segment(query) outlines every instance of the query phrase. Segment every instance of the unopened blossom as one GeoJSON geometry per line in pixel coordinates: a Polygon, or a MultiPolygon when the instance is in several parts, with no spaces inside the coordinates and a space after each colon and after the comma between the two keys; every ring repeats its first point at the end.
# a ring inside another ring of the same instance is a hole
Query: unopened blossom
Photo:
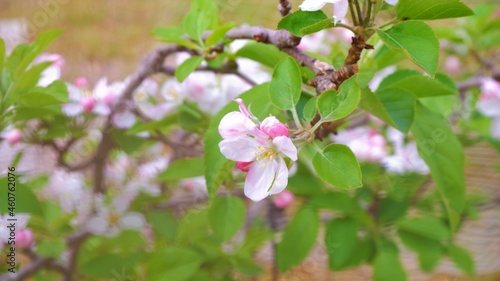
{"type": "Polygon", "coordinates": [[[266,118],[261,122],[254,116],[250,113],[241,99],[235,99],[239,104],[240,112],[230,112],[223,117],[219,125],[219,132],[223,139],[219,144],[220,152],[228,159],[238,162],[248,162],[243,165],[240,163],[240,168],[244,166],[248,169],[245,182],[244,192],[246,196],[255,201],[259,201],[271,194],[276,194],[284,190],[287,186],[289,170],[283,157],[288,157],[293,161],[297,161],[297,149],[289,137],[289,133],[288,128],[275,117],[271,116],[266,118]]]}
{"type": "Polygon", "coordinates": [[[5,140],[10,146],[14,145],[18,143],[22,140],[22,133],[20,130],[16,129],[12,129],[5,134],[5,140]]]}
{"type": "Polygon", "coordinates": [[[492,123],[491,133],[494,138],[500,139],[500,82],[499,82],[492,78],[488,77],[483,79],[481,86],[481,92],[477,106],[478,110],[484,115],[493,118],[492,123]]]}
{"type": "Polygon", "coordinates": [[[18,230],[15,232],[15,236],[16,246],[17,246],[21,248],[26,248],[30,247],[33,243],[34,241],[34,237],[32,231],[29,229],[20,229],[22,230],[18,230]]]}
{"type": "Polygon", "coordinates": [[[446,72],[447,73],[456,76],[460,74],[462,70],[461,67],[462,67],[461,64],[460,59],[456,56],[452,55],[447,57],[444,64],[444,68],[446,72]]]}
{"type": "MultiPolygon", "coordinates": [[[[298,7],[304,11],[316,11],[321,9],[328,3],[334,4],[333,13],[334,22],[338,22],[343,20],[346,16],[348,12],[349,6],[348,0],[306,0],[298,7]]],[[[391,5],[395,5],[399,0],[385,0],[385,2],[391,5]]]]}
{"type": "Polygon", "coordinates": [[[278,208],[280,208],[282,209],[287,207],[294,201],[295,197],[293,193],[287,190],[284,190],[284,191],[276,195],[273,200],[274,205],[278,208]]]}
{"type": "Polygon", "coordinates": [[[22,230],[27,228],[27,224],[30,218],[29,214],[18,213],[13,216],[11,216],[8,214],[0,215],[0,241],[1,241],[5,244],[7,244],[11,236],[11,232],[8,226],[13,222],[8,220],[11,219],[15,219],[16,225],[16,230],[22,230]]]}

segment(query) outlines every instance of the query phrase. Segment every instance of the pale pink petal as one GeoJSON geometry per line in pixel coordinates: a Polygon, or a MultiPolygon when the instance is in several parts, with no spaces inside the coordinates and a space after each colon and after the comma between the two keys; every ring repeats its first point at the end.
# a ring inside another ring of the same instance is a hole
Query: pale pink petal
{"type": "Polygon", "coordinates": [[[336,3],[334,5],[333,17],[335,23],[340,21],[344,20],[347,14],[349,6],[348,4],[348,0],[339,0],[341,1],[336,1],[336,3]]]}
{"type": "Polygon", "coordinates": [[[221,152],[227,159],[235,161],[245,162],[249,162],[254,161],[260,151],[258,147],[258,143],[254,139],[247,137],[240,137],[242,138],[224,140],[219,143],[219,147],[221,152]]]}
{"type": "Polygon", "coordinates": [[[259,201],[263,199],[269,195],[269,191],[272,187],[278,167],[278,163],[274,160],[263,159],[256,162],[251,166],[246,178],[244,190],[245,195],[249,198],[254,201],[259,201]]]}
{"type": "Polygon", "coordinates": [[[86,230],[94,234],[102,234],[106,232],[108,227],[108,223],[106,218],[104,216],[98,215],[100,216],[95,216],[89,219],[86,226],[86,230]]]}
{"type": "Polygon", "coordinates": [[[297,161],[297,149],[290,139],[284,136],[280,136],[273,139],[273,144],[277,147],[279,151],[288,157],[293,161],[297,161]]]}
{"type": "Polygon", "coordinates": [[[261,130],[271,137],[274,138],[278,136],[284,136],[288,137],[289,135],[289,131],[285,124],[281,123],[275,116],[270,116],[266,118],[265,118],[261,124],[260,127],[261,130]]]}
{"type": "Polygon", "coordinates": [[[117,113],[112,116],[112,121],[114,125],[118,128],[124,129],[132,127],[135,123],[136,122],[136,118],[134,114],[129,111],[125,111],[123,112],[117,113]]]}
{"type": "Polygon", "coordinates": [[[237,138],[247,134],[249,130],[255,127],[255,124],[241,112],[235,112],[231,112],[227,114],[221,119],[218,130],[220,134],[224,139],[233,138],[237,138]]]}
{"type": "Polygon", "coordinates": [[[70,103],[62,105],[62,110],[64,114],[70,117],[73,117],[78,115],[82,113],[83,111],[83,107],[78,103],[70,103]]]}
{"type": "Polygon", "coordinates": [[[398,2],[398,0],[385,0],[385,2],[391,5],[396,5],[398,2]]]}
{"type": "Polygon", "coordinates": [[[129,212],[122,217],[120,221],[120,226],[123,228],[140,230],[144,228],[146,221],[144,217],[141,213],[135,212],[129,212]]]}
{"type": "Polygon", "coordinates": [[[237,163],[236,161],[236,167],[243,172],[248,172],[253,162],[242,162],[238,161],[237,163]]]}
{"type": "Polygon", "coordinates": [[[285,162],[282,158],[279,158],[279,166],[275,175],[275,180],[272,187],[270,191],[270,194],[276,194],[282,192],[286,187],[288,183],[288,170],[287,166],[285,162]]]}
{"type": "Polygon", "coordinates": [[[327,2],[324,0],[306,0],[298,7],[303,11],[316,11],[322,9],[327,2]]]}
{"type": "Polygon", "coordinates": [[[93,110],[94,113],[101,116],[108,116],[111,112],[111,108],[103,103],[97,103],[93,110]]]}
{"type": "Polygon", "coordinates": [[[490,117],[500,117],[500,99],[482,99],[478,101],[477,106],[478,110],[484,115],[490,117]]]}
{"type": "Polygon", "coordinates": [[[492,125],[491,132],[493,137],[497,139],[500,139],[500,118],[495,118],[492,123],[492,125]]]}
{"type": "Polygon", "coordinates": [[[244,114],[247,118],[250,118],[252,116],[246,106],[244,102],[241,98],[238,98],[234,100],[239,104],[239,108],[240,112],[244,114]]]}

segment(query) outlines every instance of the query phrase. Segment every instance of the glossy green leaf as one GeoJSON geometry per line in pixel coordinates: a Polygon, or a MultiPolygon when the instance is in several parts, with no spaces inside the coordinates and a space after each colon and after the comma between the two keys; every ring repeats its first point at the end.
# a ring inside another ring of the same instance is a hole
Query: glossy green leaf
{"type": "Polygon", "coordinates": [[[420,267],[424,272],[431,272],[437,265],[443,254],[443,251],[439,242],[433,239],[428,238],[415,233],[399,229],[398,234],[401,240],[406,247],[418,254],[418,256],[420,267]]]}
{"type": "Polygon", "coordinates": [[[226,22],[213,31],[207,38],[205,42],[207,46],[215,45],[219,40],[223,38],[226,33],[234,27],[236,26],[236,23],[232,22],[226,22]]]}
{"type": "Polygon", "coordinates": [[[279,21],[278,25],[278,29],[283,29],[287,30],[294,35],[300,37],[304,35],[301,31],[301,29],[314,25],[325,20],[329,20],[331,22],[326,14],[320,10],[312,12],[308,11],[297,10],[297,11],[288,15],[279,21]]]}
{"type": "Polygon", "coordinates": [[[347,146],[339,144],[329,144],[322,152],[318,152],[313,159],[313,165],[319,177],[328,183],[336,187],[344,189],[350,189],[360,187],[362,186],[361,175],[359,164],[354,154],[347,146]]]}
{"type": "Polygon", "coordinates": [[[313,97],[308,100],[303,109],[303,116],[306,122],[309,123],[315,117],[316,113],[316,112],[318,97],[313,97]]]}
{"type": "Polygon", "coordinates": [[[60,104],[68,102],[68,92],[65,84],[59,80],[54,82],[48,86],[44,88],[38,87],[33,88],[26,92],[21,94],[14,97],[17,102],[21,105],[27,107],[35,107],[51,105],[60,104]]]}
{"type": "Polygon", "coordinates": [[[289,222],[284,231],[282,240],[277,246],[276,258],[277,260],[277,265],[280,272],[285,272],[302,262],[307,256],[313,247],[315,245],[319,229],[320,220],[317,211],[311,208],[303,207],[294,215],[293,219],[289,222]]]}
{"type": "Polygon", "coordinates": [[[300,69],[294,59],[290,58],[286,58],[276,66],[273,73],[271,82],[269,86],[270,99],[273,104],[279,108],[284,109],[292,109],[300,99],[302,82],[300,69]]]}
{"type": "Polygon", "coordinates": [[[433,0],[420,0],[416,1],[412,0],[399,0],[396,8],[397,18],[406,20],[410,19],[421,20],[431,20],[462,17],[469,16],[474,14],[471,9],[459,0],[441,0],[437,1],[433,0]]]}
{"type": "Polygon", "coordinates": [[[246,44],[236,52],[236,56],[241,57],[248,58],[260,63],[268,67],[274,68],[277,64],[288,56],[273,45],[262,43],[255,42],[251,42],[246,44]],[[261,54],[267,54],[264,56],[261,54]]]}
{"type": "Polygon", "coordinates": [[[332,270],[341,270],[349,267],[358,265],[360,261],[361,249],[362,244],[359,240],[357,234],[359,229],[359,225],[355,220],[348,218],[338,218],[327,223],[326,227],[325,244],[329,259],[329,265],[332,270]]]}
{"type": "Polygon", "coordinates": [[[163,250],[160,250],[153,254],[146,265],[147,265],[147,280],[156,281],[161,281],[165,280],[174,281],[185,281],[192,277],[199,269],[203,259],[197,252],[186,248],[178,248],[170,247],[163,250]]]}
{"type": "Polygon", "coordinates": [[[351,113],[356,109],[361,97],[361,92],[359,87],[356,82],[356,77],[352,77],[342,83],[338,91],[329,90],[324,92],[319,96],[317,104],[319,113],[324,121],[333,121],[345,117],[351,113]]]}
{"type": "Polygon", "coordinates": [[[126,275],[131,273],[131,268],[134,268],[140,261],[145,255],[140,253],[135,253],[131,255],[126,256],[118,254],[108,253],[110,254],[106,254],[100,255],[90,260],[84,264],[80,267],[81,273],[88,276],[104,278],[115,278],[118,276],[126,275]]]}
{"type": "Polygon", "coordinates": [[[208,211],[208,219],[215,236],[219,238],[222,241],[227,241],[231,239],[243,224],[245,220],[245,205],[241,199],[236,197],[218,197],[214,199],[208,211]]]}
{"type": "Polygon", "coordinates": [[[153,30],[152,34],[158,36],[159,40],[163,42],[174,43],[195,50],[199,48],[197,44],[190,40],[185,38],[184,37],[185,34],[183,29],[182,28],[174,27],[161,27],[153,30]]]}
{"type": "Polygon", "coordinates": [[[203,61],[203,57],[197,56],[192,56],[186,60],[180,65],[176,68],[175,73],[176,78],[179,82],[183,82],[187,77],[190,74],[200,66],[203,61]]]}
{"type": "Polygon", "coordinates": [[[449,230],[444,223],[435,218],[408,218],[398,224],[399,229],[404,230],[408,232],[414,233],[427,238],[442,241],[448,240],[452,237],[449,230]]]}
{"type": "Polygon", "coordinates": [[[448,123],[442,116],[429,110],[419,103],[416,104],[415,121],[411,129],[416,139],[419,154],[429,167],[434,181],[440,193],[442,199],[447,210],[452,232],[457,229],[464,206],[465,198],[464,154],[462,146],[454,134],[448,123]]]}
{"type": "Polygon", "coordinates": [[[155,236],[157,239],[169,241],[173,241],[176,236],[178,227],[178,222],[169,212],[147,211],[147,218],[148,222],[152,225],[155,236]]]}
{"type": "Polygon", "coordinates": [[[195,177],[202,176],[204,172],[204,167],[203,158],[182,158],[184,159],[179,159],[171,163],[166,170],[159,175],[159,179],[167,181],[191,178],[195,177]]]}
{"type": "Polygon", "coordinates": [[[400,23],[387,30],[383,30],[377,29],[377,33],[383,41],[385,45],[392,49],[403,53],[418,66],[425,70],[429,75],[434,76],[438,65],[439,49],[439,42],[431,28],[425,23],[418,21],[407,21],[400,23]]]}
{"type": "Polygon", "coordinates": [[[456,245],[450,245],[448,249],[448,254],[451,258],[451,259],[455,264],[455,265],[468,275],[471,276],[475,275],[475,266],[474,261],[471,255],[468,251],[463,248],[456,245]]]}
{"type": "Polygon", "coordinates": [[[402,70],[390,75],[383,80],[376,92],[377,94],[391,88],[403,89],[411,93],[417,98],[434,97],[458,94],[458,90],[452,81],[450,82],[449,78],[442,74],[436,74],[436,80],[423,75],[415,71],[407,70],[402,70]]]}
{"type": "MultiPolygon", "coordinates": [[[[232,111],[238,111],[238,104],[235,102],[231,102],[226,106],[213,117],[206,133],[204,143],[204,153],[205,177],[207,185],[207,189],[210,197],[214,197],[223,181],[232,175],[233,162],[226,159],[220,152],[218,145],[222,138],[217,130],[221,119],[228,113],[232,111]]],[[[269,84],[265,83],[254,87],[240,96],[250,107],[253,114],[262,120],[271,114],[275,115],[279,113],[279,109],[273,105],[270,101],[268,92],[269,84]]]]}
{"type": "MultiPolygon", "coordinates": [[[[8,198],[12,198],[15,199],[15,213],[21,213],[40,214],[42,210],[40,202],[31,188],[20,182],[18,177],[15,181],[10,180],[6,177],[0,179],[0,183],[4,188],[4,193],[3,198],[5,199],[0,201],[0,206],[1,210],[5,210],[2,212],[6,214],[9,207],[9,202],[8,198]],[[16,191],[9,191],[8,188],[14,188],[16,191]]],[[[19,176],[19,174],[15,173],[14,174],[19,176]]]]}
{"type": "Polygon", "coordinates": [[[385,281],[389,280],[394,281],[407,281],[407,275],[403,267],[402,263],[397,254],[391,251],[384,248],[379,250],[375,258],[373,265],[373,269],[374,281],[385,281]]]}
{"type": "Polygon", "coordinates": [[[186,16],[184,19],[183,24],[184,29],[189,36],[194,40],[202,44],[202,36],[204,31],[207,30],[210,23],[209,14],[205,10],[201,9],[192,9],[186,16]]]}
{"type": "Polygon", "coordinates": [[[3,69],[4,63],[6,56],[6,49],[4,40],[1,37],[0,39],[0,69],[3,69]]]}

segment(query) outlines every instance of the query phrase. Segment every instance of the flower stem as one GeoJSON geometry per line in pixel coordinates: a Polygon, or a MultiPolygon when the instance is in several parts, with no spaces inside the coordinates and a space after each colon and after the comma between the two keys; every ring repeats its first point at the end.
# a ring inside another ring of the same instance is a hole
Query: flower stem
{"type": "Polygon", "coordinates": [[[310,130],[313,134],[324,122],[323,120],[319,120],[310,130]]]}
{"type": "Polygon", "coordinates": [[[296,110],[295,105],[291,110],[293,119],[298,129],[303,129],[303,127],[298,116],[298,114],[296,110]]]}

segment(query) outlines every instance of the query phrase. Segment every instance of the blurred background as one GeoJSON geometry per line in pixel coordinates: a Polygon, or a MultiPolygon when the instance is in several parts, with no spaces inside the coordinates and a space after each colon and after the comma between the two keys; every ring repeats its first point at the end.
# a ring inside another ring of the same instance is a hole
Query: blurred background
{"type": "MultiPolygon", "coordinates": [[[[189,9],[190,1],[180,0],[109,0],[105,1],[93,0],[78,1],[74,0],[0,0],[0,36],[7,39],[13,44],[30,41],[35,37],[38,32],[52,28],[60,28],[66,31],[49,47],[48,52],[61,54],[66,60],[62,80],[71,81],[83,74],[92,84],[105,75],[112,81],[123,79],[134,71],[142,58],[156,46],[160,45],[150,33],[154,27],[179,25],[189,9]]],[[[239,24],[260,25],[274,29],[281,16],[276,10],[278,0],[257,0],[253,1],[233,0],[214,0],[219,5],[224,21],[234,21],[239,24]]],[[[468,164],[467,173],[468,186],[476,186],[496,195],[500,192],[500,176],[494,168],[499,159],[496,153],[490,147],[481,145],[467,149],[468,164]]],[[[484,256],[485,264],[492,259],[500,258],[500,233],[496,233],[500,222],[498,206],[464,230],[472,232],[461,234],[464,241],[472,237],[468,242],[476,248],[475,254],[479,255],[488,249],[499,249],[496,255],[484,256]]],[[[313,256],[295,270],[289,273],[288,277],[301,275],[312,276],[312,269],[314,273],[329,275],[328,280],[369,280],[370,274],[367,268],[341,273],[330,273],[324,261],[319,265],[313,256]]],[[[452,274],[439,273],[432,276],[422,277],[422,280],[443,281],[461,281],[465,280],[486,281],[500,281],[500,274],[490,274],[474,278],[457,277],[452,274]]],[[[499,0],[464,1],[473,7],[481,3],[500,4],[499,0]]],[[[294,10],[303,0],[292,0],[294,10]]],[[[413,260],[409,257],[409,264],[413,260]]]]}

